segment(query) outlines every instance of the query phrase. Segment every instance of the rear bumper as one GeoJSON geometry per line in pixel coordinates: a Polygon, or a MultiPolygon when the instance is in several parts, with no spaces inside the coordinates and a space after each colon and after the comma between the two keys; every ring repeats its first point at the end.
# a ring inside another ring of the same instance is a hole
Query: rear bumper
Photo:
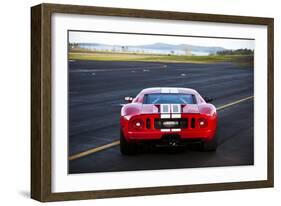
{"type": "Polygon", "coordinates": [[[171,131],[167,132],[159,131],[151,131],[147,132],[147,131],[142,132],[142,131],[139,132],[123,131],[123,133],[125,137],[128,141],[133,141],[158,140],[162,139],[163,136],[172,135],[176,135],[180,137],[180,139],[184,140],[193,139],[198,139],[203,140],[201,139],[210,140],[215,136],[215,131],[213,130],[198,131],[194,130],[195,131],[189,130],[187,131],[171,131]]]}

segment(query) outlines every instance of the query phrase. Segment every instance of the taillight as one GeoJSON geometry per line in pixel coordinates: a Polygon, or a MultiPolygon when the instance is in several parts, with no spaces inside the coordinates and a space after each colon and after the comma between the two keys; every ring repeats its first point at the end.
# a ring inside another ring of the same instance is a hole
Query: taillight
{"type": "Polygon", "coordinates": [[[133,119],[130,123],[132,129],[139,130],[144,128],[144,124],[143,120],[139,119],[133,119]]]}
{"type": "Polygon", "coordinates": [[[208,124],[207,119],[203,118],[199,118],[198,121],[199,128],[206,128],[208,124]]]}

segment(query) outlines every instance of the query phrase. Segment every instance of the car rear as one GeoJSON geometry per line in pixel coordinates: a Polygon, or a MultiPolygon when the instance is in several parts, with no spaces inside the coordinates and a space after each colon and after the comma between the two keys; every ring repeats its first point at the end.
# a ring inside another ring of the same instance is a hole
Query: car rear
{"type": "Polygon", "coordinates": [[[216,125],[216,119],[206,115],[198,114],[181,114],[181,118],[161,118],[161,115],[157,114],[141,114],[143,115],[138,115],[131,118],[124,126],[124,130],[127,131],[126,136],[130,139],[160,139],[163,134],[170,133],[176,133],[180,135],[182,139],[189,138],[209,138],[213,133],[214,128],[216,125]]]}

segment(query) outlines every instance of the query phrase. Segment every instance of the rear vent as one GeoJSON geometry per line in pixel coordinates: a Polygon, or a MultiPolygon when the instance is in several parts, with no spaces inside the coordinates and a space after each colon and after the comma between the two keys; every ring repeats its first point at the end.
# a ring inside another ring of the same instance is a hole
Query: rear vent
{"type": "Polygon", "coordinates": [[[191,121],[191,128],[195,128],[195,118],[192,118],[191,121]]]}
{"type": "Polygon", "coordinates": [[[149,118],[147,118],[146,121],[146,128],[149,129],[151,128],[151,122],[149,118]]]}

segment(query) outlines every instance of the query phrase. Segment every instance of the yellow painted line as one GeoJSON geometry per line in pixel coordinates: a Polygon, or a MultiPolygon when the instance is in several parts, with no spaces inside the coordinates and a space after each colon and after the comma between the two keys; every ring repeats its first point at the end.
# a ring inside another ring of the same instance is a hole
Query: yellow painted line
{"type": "Polygon", "coordinates": [[[93,148],[80,153],[78,153],[69,157],[68,159],[70,160],[74,160],[88,155],[98,152],[102,150],[104,150],[111,147],[118,145],[120,142],[118,141],[116,141],[105,145],[103,145],[99,147],[93,148]]]}
{"type": "MultiPolygon", "coordinates": [[[[108,144],[107,144],[94,148],[90,149],[80,153],[73,155],[68,158],[70,161],[73,160],[89,155],[106,149],[113,147],[120,144],[120,140],[112,142],[108,144]]],[[[250,96],[230,103],[228,104],[217,107],[217,111],[221,110],[226,108],[240,103],[254,98],[254,96],[250,96]]]]}
{"type": "Polygon", "coordinates": [[[254,96],[250,96],[245,98],[244,98],[233,102],[228,104],[217,107],[217,110],[221,110],[226,108],[240,103],[254,98],[254,96]]]}

